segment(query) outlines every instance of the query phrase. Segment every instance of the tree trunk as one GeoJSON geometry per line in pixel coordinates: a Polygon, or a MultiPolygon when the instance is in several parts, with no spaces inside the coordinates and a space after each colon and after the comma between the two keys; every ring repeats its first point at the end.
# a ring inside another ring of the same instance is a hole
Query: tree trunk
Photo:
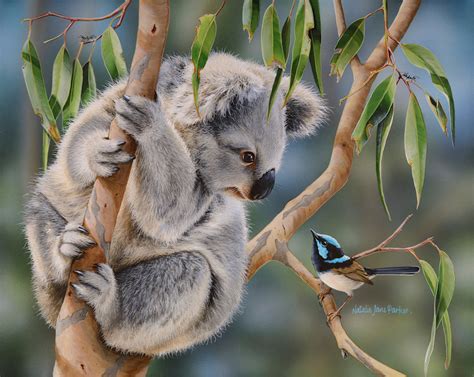
{"type": "MultiPolygon", "coordinates": [[[[69,377],[82,376],[145,376],[151,359],[147,357],[124,355],[117,353],[106,347],[100,338],[98,325],[94,318],[93,310],[73,294],[70,283],[56,325],[56,361],[54,369],[54,376],[65,376],[69,377]]],[[[139,0],[139,21],[136,46],[129,79],[126,90],[126,95],[140,95],[151,99],[155,97],[156,86],[168,30],[169,18],[169,0],[139,0]]],[[[105,251],[108,250],[129,175],[131,165],[125,165],[115,176],[105,179],[97,179],[90,199],[85,217],[84,224],[97,243],[97,246],[87,250],[84,257],[73,263],[72,270],[92,270],[95,264],[105,262],[105,251]]],[[[114,120],[111,125],[109,136],[126,140],[125,150],[134,154],[136,143],[118,127],[114,120]]],[[[76,281],[75,274],[71,274],[68,283],[76,281]]]]}

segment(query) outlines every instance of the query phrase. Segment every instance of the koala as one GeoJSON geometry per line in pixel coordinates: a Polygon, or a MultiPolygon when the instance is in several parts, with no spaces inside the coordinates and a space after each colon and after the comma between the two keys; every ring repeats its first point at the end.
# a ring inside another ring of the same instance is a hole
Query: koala
{"type": "Polygon", "coordinates": [[[37,182],[25,209],[25,227],[31,256],[34,291],[42,316],[54,327],[66,289],[72,261],[95,242],[81,225],[95,178],[112,176],[124,164],[133,162],[128,184],[111,242],[106,251],[107,263],[96,266],[95,271],[76,271],[79,280],[73,287],[76,295],[87,302],[94,311],[103,339],[107,345],[121,352],[158,356],[180,351],[210,339],[226,327],[240,306],[246,279],[247,257],[245,251],[247,227],[244,203],[266,198],[272,190],[288,138],[312,135],[325,118],[326,108],[319,95],[301,83],[283,108],[283,98],[290,81],[285,78],[268,120],[266,115],[274,74],[272,70],[225,53],[212,53],[202,71],[198,114],[194,106],[191,79],[193,66],[189,58],[176,56],[164,59],[157,89],[157,100],[124,96],[126,81],[115,83],[84,108],[70,125],[59,147],[55,160],[37,182]],[[124,140],[108,139],[108,129],[114,116],[120,127],[137,141],[136,156],[130,155],[123,150],[124,140]]]}

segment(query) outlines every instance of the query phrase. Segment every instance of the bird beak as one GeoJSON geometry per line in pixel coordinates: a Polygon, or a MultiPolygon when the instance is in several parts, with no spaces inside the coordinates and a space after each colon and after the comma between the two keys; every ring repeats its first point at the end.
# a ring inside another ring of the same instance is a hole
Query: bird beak
{"type": "Polygon", "coordinates": [[[314,238],[316,240],[319,235],[317,234],[319,233],[317,233],[312,229],[310,230],[313,236],[313,240],[314,238]]]}

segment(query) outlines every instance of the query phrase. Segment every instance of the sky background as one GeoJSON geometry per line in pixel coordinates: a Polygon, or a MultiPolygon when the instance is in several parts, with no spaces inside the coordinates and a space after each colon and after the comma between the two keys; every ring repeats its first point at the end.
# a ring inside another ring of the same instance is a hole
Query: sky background
{"type": "MultiPolygon", "coordinates": [[[[298,231],[289,246],[302,262],[310,268],[311,239],[309,227],[335,236],[349,255],[380,243],[410,212],[416,214],[395,243],[400,246],[409,245],[434,235],[440,247],[448,252],[455,265],[457,284],[450,312],[453,330],[453,361],[449,371],[443,370],[444,340],[439,330],[429,376],[472,376],[474,372],[473,283],[474,224],[473,197],[474,179],[473,91],[472,48],[474,2],[468,0],[452,2],[437,0],[425,0],[404,41],[422,44],[434,52],[446,70],[455,97],[457,121],[457,143],[455,149],[442,133],[419,92],[428,131],[428,154],[425,186],[421,206],[415,211],[415,194],[403,148],[403,129],[407,100],[407,91],[400,85],[397,95],[394,122],[384,157],[384,185],[393,220],[389,222],[379,201],[375,177],[374,140],[370,141],[360,156],[356,157],[348,184],[298,231]]],[[[1,0],[0,27],[0,371],[0,377],[50,376],[54,361],[54,333],[39,317],[31,291],[29,262],[21,227],[24,198],[39,171],[41,136],[39,120],[33,115],[22,77],[20,51],[28,29],[21,19],[48,10],[78,16],[96,16],[105,14],[119,5],[120,1],[1,0]]],[[[241,312],[223,335],[209,344],[197,347],[182,354],[153,362],[149,376],[282,376],[366,376],[370,373],[354,359],[342,359],[315,295],[291,272],[278,263],[269,263],[249,283],[241,312]]],[[[375,286],[361,289],[343,312],[343,322],[347,332],[360,347],[379,360],[411,376],[422,376],[424,354],[428,343],[432,317],[432,297],[422,275],[411,278],[381,277],[375,286]],[[392,306],[407,309],[407,315],[375,315],[351,314],[354,307],[392,306]]],[[[250,234],[255,234],[279,212],[285,204],[315,179],[327,166],[340,112],[339,99],[347,94],[352,78],[349,68],[340,83],[328,76],[330,56],[337,39],[332,2],[321,0],[323,45],[322,50],[324,83],[331,114],[329,122],[314,138],[289,143],[273,194],[262,203],[249,205],[250,234]]],[[[199,15],[217,10],[220,1],[194,0],[173,0],[167,54],[188,54],[199,15]]],[[[241,27],[241,0],[230,0],[219,16],[216,49],[260,62],[260,27],[251,45],[241,27]]],[[[45,45],[39,42],[60,32],[66,25],[62,20],[49,19],[34,25],[33,33],[49,89],[52,63],[61,41],[45,45]]],[[[135,3],[118,31],[129,65],[133,52],[137,19],[135,3]]],[[[382,17],[378,15],[368,20],[365,43],[359,55],[363,61],[382,35],[382,17]]],[[[344,1],[348,23],[378,8],[379,0],[344,1]]],[[[407,254],[376,256],[363,262],[369,266],[415,263],[407,254]]],[[[70,34],[69,49],[74,53],[78,34],[99,34],[108,23],[77,25],[70,34]]],[[[439,98],[425,72],[410,66],[398,50],[396,60],[401,69],[419,77],[418,81],[439,98]]],[[[97,48],[94,58],[98,87],[103,87],[108,80],[97,48]]],[[[280,18],[286,17],[291,1],[276,0],[280,18]]],[[[433,250],[426,248],[418,253],[437,267],[437,258],[433,250]]],[[[401,1],[388,0],[393,15],[401,1]]],[[[313,83],[309,68],[303,80],[313,83]]],[[[345,295],[336,294],[336,300],[341,303],[345,295]]],[[[262,1],[262,14],[269,1],[262,1]]]]}

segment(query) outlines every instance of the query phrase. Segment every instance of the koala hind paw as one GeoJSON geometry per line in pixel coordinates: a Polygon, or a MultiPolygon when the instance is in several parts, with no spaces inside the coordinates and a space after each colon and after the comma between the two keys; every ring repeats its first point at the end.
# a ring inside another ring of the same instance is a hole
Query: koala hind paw
{"type": "Polygon", "coordinates": [[[74,271],[78,277],[78,282],[71,284],[76,295],[83,300],[95,308],[96,307],[106,304],[115,294],[115,277],[112,268],[106,264],[98,264],[95,272],[91,271],[80,271],[78,270],[74,271]]]}
{"type": "Polygon", "coordinates": [[[119,165],[128,163],[134,160],[136,157],[122,150],[125,143],[125,140],[103,138],[96,141],[92,154],[90,155],[89,162],[90,167],[97,176],[104,177],[108,177],[116,173],[119,169],[119,165]]]}
{"type": "Polygon", "coordinates": [[[154,120],[155,113],[159,112],[159,104],[142,96],[132,96],[130,97],[126,95],[116,101],[115,106],[117,117],[118,126],[126,132],[136,138],[141,135],[146,128],[150,128],[154,120]]]}

